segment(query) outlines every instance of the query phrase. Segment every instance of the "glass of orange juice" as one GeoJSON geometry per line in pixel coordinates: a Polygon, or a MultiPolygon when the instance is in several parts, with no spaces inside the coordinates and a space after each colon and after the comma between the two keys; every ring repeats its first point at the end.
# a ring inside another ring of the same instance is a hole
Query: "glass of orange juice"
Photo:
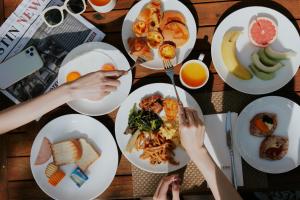
{"type": "Polygon", "coordinates": [[[90,4],[94,10],[100,13],[105,13],[110,11],[114,8],[116,4],[116,0],[88,0],[90,4]]]}
{"type": "Polygon", "coordinates": [[[181,83],[186,87],[190,89],[198,89],[204,86],[207,82],[209,78],[209,73],[207,65],[203,62],[203,60],[205,55],[201,53],[198,59],[199,60],[190,60],[184,63],[181,68],[180,71],[180,75],[179,73],[181,83]]]}

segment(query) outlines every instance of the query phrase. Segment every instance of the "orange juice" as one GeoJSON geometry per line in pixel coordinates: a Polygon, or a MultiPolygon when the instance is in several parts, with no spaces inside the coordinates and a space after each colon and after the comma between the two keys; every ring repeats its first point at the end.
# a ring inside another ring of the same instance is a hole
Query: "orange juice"
{"type": "Polygon", "coordinates": [[[207,80],[208,76],[207,72],[204,66],[197,62],[187,62],[183,67],[181,71],[181,78],[182,80],[187,86],[192,87],[199,87],[203,85],[207,80]]]}
{"type": "Polygon", "coordinates": [[[90,3],[94,4],[96,6],[104,6],[110,2],[110,0],[90,0],[90,3]]]}

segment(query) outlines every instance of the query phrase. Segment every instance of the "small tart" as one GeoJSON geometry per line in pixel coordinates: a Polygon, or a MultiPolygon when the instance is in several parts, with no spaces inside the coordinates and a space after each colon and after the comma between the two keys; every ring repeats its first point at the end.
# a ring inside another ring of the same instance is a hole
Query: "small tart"
{"type": "Polygon", "coordinates": [[[176,45],[172,42],[164,42],[159,48],[159,53],[162,59],[166,60],[170,60],[174,58],[176,55],[176,45]]]}

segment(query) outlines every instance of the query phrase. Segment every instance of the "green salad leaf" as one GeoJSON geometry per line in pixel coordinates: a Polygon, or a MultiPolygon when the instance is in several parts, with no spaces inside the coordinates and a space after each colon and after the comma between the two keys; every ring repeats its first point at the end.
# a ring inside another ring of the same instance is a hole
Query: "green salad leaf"
{"type": "Polygon", "coordinates": [[[145,131],[153,131],[157,130],[162,126],[163,122],[159,115],[151,111],[147,111],[143,110],[137,108],[136,104],[135,103],[133,107],[130,111],[128,121],[128,126],[125,132],[125,134],[133,134],[136,130],[145,131]]]}

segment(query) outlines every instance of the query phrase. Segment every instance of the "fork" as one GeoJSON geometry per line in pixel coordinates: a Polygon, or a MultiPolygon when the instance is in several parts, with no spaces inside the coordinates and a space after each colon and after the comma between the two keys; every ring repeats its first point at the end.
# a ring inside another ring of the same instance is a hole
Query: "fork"
{"type": "Polygon", "coordinates": [[[163,60],[163,63],[165,71],[167,75],[170,79],[173,85],[175,92],[177,100],[179,104],[179,105],[183,107],[182,102],[180,100],[177,90],[174,79],[174,67],[170,61],[171,60],[163,60]]]}
{"type": "Polygon", "coordinates": [[[147,61],[147,60],[140,56],[139,55],[134,64],[135,65],[133,65],[125,72],[128,72],[135,68],[136,66],[147,61]]]}

